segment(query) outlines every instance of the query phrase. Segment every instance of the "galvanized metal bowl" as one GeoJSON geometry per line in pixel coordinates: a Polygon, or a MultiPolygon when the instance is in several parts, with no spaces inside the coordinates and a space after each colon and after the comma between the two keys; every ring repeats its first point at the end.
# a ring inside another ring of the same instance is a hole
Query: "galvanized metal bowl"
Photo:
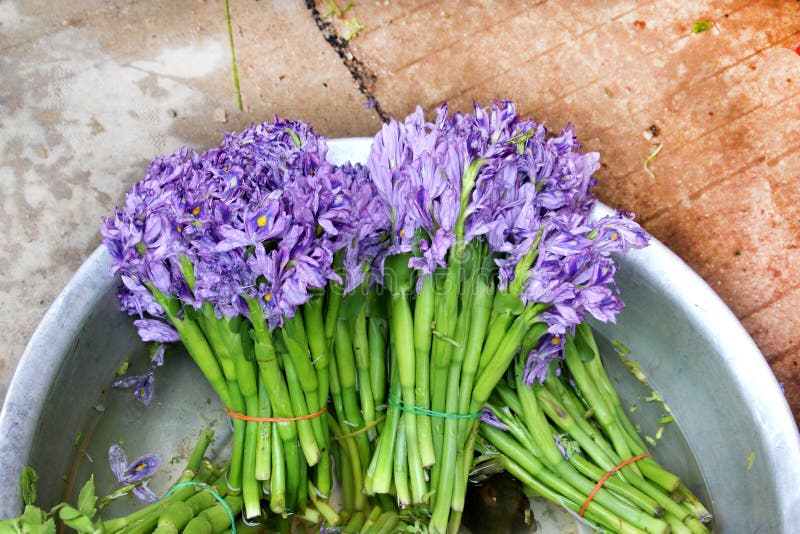
{"type": "MultiPolygon", "coordinates": [[[[717,532],[797,533],[800,517],[800,437],[785,399],[766,362],[738,321],[711,289],[678,258],[657,241],[647,248],[621,258],[618,282],[628,309],[620,314],[617,325],[594,325],[605,347],[614,339],[628,347],[655,389],[672,410],[677,423],[668,425],[653,455],[678,474],[713,507],[717,532]]],[[[50,308],[30,340],[11,383],[0,418],[0,518],[18,515],[22,505],[17,481],[22,467],[29,464],[39,472],[40,503],[52,504],[72,492],[72,484],[95,472],[99,494],[114,488],[105,456],[108,445],[121,440],[131,456],[153,451],[177,460],[151,486],[157,491],[167,488],[170,471],[181,469],[181,458],[201,429],[212,424],[217,430],[219,450],[231,432],[212,391],[188,358],[173,355],[157,373],[155,399],[149,407],[142,407],[126,393],[108,389],[121,362],[130,358],[134,368],[146,366],[147,357],[128,316],[119,311],[115,295],[118,281],[108,275],[109,256],[101,247],[91,255],[50,308]]],[[[661,405],[643,400],[650,393],[627,373],[609,349],[604,355],[624,403],[640,407],[631,417],[652,437],[661,405]]],[[[333,162],[365,161],[371,139],[331,140],[330,157],[333,162]]],[[[598,215],[609,209],[599,205],[598,215]]]]}

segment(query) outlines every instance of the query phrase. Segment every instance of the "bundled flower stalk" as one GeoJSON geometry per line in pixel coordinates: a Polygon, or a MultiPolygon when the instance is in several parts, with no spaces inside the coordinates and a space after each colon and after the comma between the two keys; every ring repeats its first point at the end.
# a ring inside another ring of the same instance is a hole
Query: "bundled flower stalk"
{"type": "MultiPolygon", "coordinates": [[[[400,504],[430,504],[432,532],[456,531],[461,515],[482,407],[519,352],[526,355],[542,343],[555,348],[563,346],[563,338],[589,315],[608,322],[623,307],[613,289],[614,264],[608,254],[646,245],[647,237],[629,218],[619,215],[590,222],[592,174],[598,167],[598,154],[581,154],[571,128],[548,140],[544,126],[518,118],[512,103],[500,102],[485,110],[476,105],[474,115],[449,115],[446,107],[439,108],[434,123],[425,122],[421,109],[402,122],[391,121],[376,137],[367,166],[381,198],[391,209],[390,245],[383,261],[383,282],[389,294],[389,314],[393,372],[387,417],[365,483],[367,491],[386,494],[394,486],[400,504]],[[399,448],[408,462],[401,470],[387,468],[399,448]]],[[[551,351],[531,361],[532,373],[541,372],[558,353],[551,351]]]]}
{"type": "Polygon", "coordinates": [[[127,195],[125,207],[104,222],[103,235],[124,285],[119,296],[124,309],[141,317],[135,323],[144,341],[181,342],[214,388],[234,423],[233,451],[227,481],[231,492],[242,492],[246,517],[261,517],[261,496],[269,495],[269,510],[282,515],[303,510],[308,500],[307,476],[313,471],[314,491],[326,499],[332,488],[327,417],[323,416],[328,401],[331,352],[339,321],[337,312],[345,291],[361,284],[369,251],[360,243],[369,241],[369,220],[375,213],[373,188],[361,166],[334,167],[326,161],[326,143],[305,124],[277,120],[272,124],[256,125],[237,136],[228,135],[220,147],[199,155],[187,149],[155,160],[142,181],[127,195]]]}
{"type": "Polygon", "coordinates": [[[543,382],[526,372],[523,361],[518,362],[508,378],[498,384],[484,410],[480,432],[485,442],[476,470],[480,472],[497,463],[545,497],[578,513],[595,524],[614,532],[685,533],[701,534],[709,532],[704,523],[712,518],[709,513],[675,475],[666,471],[652,459],[625,413],[604,369],[591,332],[583,322],[567,340],[564,348],[566,369],[562,373],[551,372],[543,382]],[[596,490],[596,483],[601,480],[605,482],[596,490]],[[627,463],[629,457],[637,461],[627,463]]]}
{"type": "MultiPolygon", "coordinates": [[[[375,532],[422,529],[435,533],[458,531],[470,473],[476,468],[503,468],[555,501],[572,508],[604,472],[644,449],[625,417],[598,359],[585,319],[612,321],[623,306],[614,284],[615,264],[610,255],[645,246],[649,236],[625,213],[590,221],[598,154],[583,154],[570,126],[551,138],[541,124],[519,118],[511,102],[499,102],[470,114],[452,114],[442,105],[430,123],[419,109],[403,121],[390,120],[375,137],[367,165],[334,166],[326,161],[327,144],[304,123],[277,120],[226,137],[221,146],[199,155],[187,149],[156,160],[128,195],[124,208],[105,221],[103,235],[124,285],[119,296],[124,309],[140,317],[135,323],[144,341],[181,342],[207,378],[233,420],[234,434],[226,493],[240,496],[244,518],[257,521],[270,515],[320,518],[322,531],[375,532]],[[553,438],[553,427],[587,452],[563,459],[553,438]],[[581,416],[584,399],[594,411],[604,438],[581,416]],[[343,505],[338,511],[328,501],[336,478],[343,505]],[[555,372],[561,359],[577,385],[575,389],[555,372]],[[535,458],[520,457],[521,450],[534,450],[535,458]]],[[[598,491],[585,516],[603,527],[626,532],[664,532],[668,521],[701,533],[702,506],[666,503],[678,493],[696,502],[675,477],[646,459],[620,469],[620,480],[598,491]]]]}

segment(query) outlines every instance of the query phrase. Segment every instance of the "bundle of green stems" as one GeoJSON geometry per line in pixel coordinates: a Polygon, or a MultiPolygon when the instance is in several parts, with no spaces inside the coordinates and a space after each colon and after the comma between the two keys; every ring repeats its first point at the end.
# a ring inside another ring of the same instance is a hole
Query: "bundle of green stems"
{"type": "Polygon", "coordinates": [[[584,518],[594,525],[612,532],[701,534],[710,532],[703,522],[711,519],[708,511],[677,476],[665,470],[651,457],[624,410],[604,368],[591,331],[584,322],[567,340],[565,351],[566,370],[558,376],[551,372],[544,383],[529,385],[523,381],[523,368],[518,364],[495,389],[487,405],[493,422],[482,422],[480,430],[484,454],[488,448],[494,453],[482,455],[476,462],[477,471],[487,470],[493,464],[504,469],[540,495],[575,512],[585,508],[584,518]],[[603,478],[605,483],[593,494],[594,486],[603,478]],[[629,458],[640,458],[620,468],[629,458]]]}

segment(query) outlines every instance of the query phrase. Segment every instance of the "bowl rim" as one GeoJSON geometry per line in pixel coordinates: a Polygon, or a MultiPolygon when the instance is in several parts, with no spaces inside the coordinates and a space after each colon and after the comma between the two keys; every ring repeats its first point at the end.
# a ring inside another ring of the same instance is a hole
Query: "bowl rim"
{"type": "MultiPolygon", "coordinates": [[[[800,437],[790,408],[768,363],[740,322],[710,286],[682,260],[655,238],[647,248],[631,252],[625,256],[625,263],[631,266],[659,291],[668,292],[680,287],[680,294],[687,297],[679,305],[686,313],[701,320],[709,316],[714,317],[715,327],[725,331],[720,343],[724,355],[723,362],[739,388],[746,394],[751,417],[760,422],[765,436],[773,445],[770,456],[765,460],[780,489],[778,508],[781,512],[780,524],[788,531],[800,522],[800,437]]],[[[116,288],[118,280],[108,274],[111,259],[104,245],[99,245],[83,263],[46,312],[30,339],[17,365],[0,412],[0,468],[0,518],[16,516],[22,509],[18,478],[26,462],[38,425],[36,414],[41,413],[48,393],[57,378],[60,362],[74,344],[72,333],[82,327],[99,301],[116,288]]],[[[373,138],[328,139],[329,159],[334,163],[366,160],[373,138]]],[[[592,215],[601,217],[614,211],[598,201],[592,215]]]]}

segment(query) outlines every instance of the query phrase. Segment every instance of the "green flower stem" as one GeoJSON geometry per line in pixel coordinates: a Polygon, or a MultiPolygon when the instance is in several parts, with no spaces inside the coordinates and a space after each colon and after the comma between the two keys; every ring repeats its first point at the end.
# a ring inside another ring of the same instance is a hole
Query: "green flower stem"
{"type": "MultiPolygon", "coordinates": [[[[555,474],[526,451],[527,447],[501,431],[487,425],[481,425],[481,432],[495,447],[512,460],[518,463],[532,475],[540,480],[572,501],[582,503],[594,487],[594,483],[584,479],[585,482],[580,482],[574,477],[568,474],[569,479],[565,479],[561,471],[567,471],[562,469],[555,474]]],[[[596,494],[590,505],[596,503],[627,522],[652,534],[663,534],[669,531],[667,523],[659,519],[652,517],[612,496],[606,489],[601,489],[596,494]]]]}
{"type": "Polygon", "coordinates": [[[493,357],[506,335],[514,317],[509,311],[496,313],[490,322],[482,350],[477,373],[481,374],[493,357]]]}
{"type": "Polygon", "coordinates": [[[271,434],[271,475],[269,481],[264,483],[265,489],[269,489],[270,499],[270,509],[274,514],[283,515],[286,510],[286,465],[282,443],[278,432],[273,431],[271,434]]]}
{"type": "Polygon", "coordinates": [[[374,403],[378,405],[385,403],[386,397],[386,378],[388,329],[388,325],[386,319],[379,317],[368,317],[368,328],[369,366],[369,375],[370,387],[373,395],[374,403]]]}
{"type": "Polygon", "coordinates": [[[470,404],[469,412],[476,412],[480,411],[494,388],[504,374],[519,349],[523,339],[535,321],[540,309],[535,306],[527,309],[521,314],[515,318],[493,356],[482,372],[478,375],[473,388],[473,397],[470,404]]]}
{"type": "MultiPolygon", "coordinates": [[[[298,376],[294,362],[292,358],[283,358],[284,370],[289,391],[293,412],[299,415],[304,415],[311,413],[309,408],[306,403],[308,396],[304,396],[301,384],[301,380],[298,376]]],[[[321,457],[321,453],[317,444],[311,422],[314,419],[303,419],[297,421],[297,431],[300,445],[305,457],[306,461],[309,465],[316,465],[321,457]]]]}
{"type": "MultiPolygon", "coordinates": [[[[364,486],[367,493],[371,495],[376,494],[387,494],[391,489],[394,454],[402,413],[396,406],[389,405],[383,429],[379,436],[374,452],[365,477],[364,486]]],[[[398,369],[396,351],[394,347],[394,336],[390,339],[391,361],[390,390],[389,395],[393,398],[399,398],[401,390],[398,374],[398,369]]]]}
{"type": "MultiPolygon", "coordinates": [[[[355,485],[352,466],[344,442],[339,442],[334,445],[333,450],[335,451],[334,462],[336,470],[336,479],[341,488],[342,504],[343,508],[342,513],[346,514],[355,509],[355,498],[354,489],[355,485]]],[[[328,424],[332,428],[330,420],[328,424]]]]}
{"type": "Polygon", "coordinates": [[[181,501],[175,501],[166,506],[159,516],[156,528],[153,534],[178,534],[189,522],[195,516],[191,506],[185,502],[181,501]]]}
{"type": "MultiPolygon", "coordinates": [[[[538,479],[521,465],[507,457],[503,457],[506,469],[511,475],[543,497],[575,512],[579,511],[582,503],[566,497],[558,492],[553,490],[538,479]]],[[[586,519],[602,527],[621,534],[643,534],[644,531],[630,524],[623,519],[594,502],[588,505],[584,515],[586,519]]]]}
{"type": "Polygon", "coordinates": [[[681,499],[682,504],[689,509],[694,517],[700,520],[706,519],[712,516],[710,512],[700,501],[688,487],[681,483],[676,493],[681,499]]]}
{"type": "MultiPolygon", "coordinates": [[[[249,519],[261,516],[261,489],[256,477],[256,457],[259,441],[259,423],[253,422],[247,422],[246,427],[243,451],[242,474],[242,490],[244,514],[249,519]]],[[[247,413],[256,415],[259,411],[259,400],[257,395],[252,395],[245,398],[247,413]]]]}
{"type": "Polygon", "coordinates": [[[286,510],[285,514],[293,513],[296,509],[298,505],[299,487],[301,483],[305,485],[307,481],[301,479],[302,468],[300,462],[306,461],[302,453],[301,448],[297,446],[297,441],[287,442],[282,442],[286,467],[286,510]]]}
{"type": "MultiPolygon", "coordinates": [[[[350,431],[364,428],[364,420],[360,410],[356,385],[357,373],[353,346],[349,326],[346,321],[340,320],[335,336],[334,349],[334,358],[337,369],[343,404],[344,416],[338,420],[350,431]]],[[[358,454],[358,462],[359,468],[365,471],[370,457],[370,446],[368,436],[364,433],[360,433],[354,439],[358,454]]],[[[363,479],[363,474],[359,476],[363,479]]]]}
{"type": "MultiPolygon", "coordinates": [[[[261,422],[257,424],[258,439],[256,447],[254,474],[256,480],[265,481],[270,479],[271,473],[271,461],[273,423],[261,422]]],[[[258,380],[258,398],[259,404],[257,417],[264,418],[268,418],[272,416],[272,411],[267,390],[262,380],[258,380]]]]}
{"type": "MultiPolygon", "coordinates": [[[[425,276],[419,293],[416,298],[414,312],[415,380],[415,406],[424,409],[430,409],[430,374],[432,330],[435,303],[434,281],[432,276],[425,276]]],[[[418,437],[420,445],[420,453],[423,466],[428,468],[435,463],[436,459],[431,431],[431,417],[421,414],[417,416],[418,437]]]]}
{"type": "Polygon", "coordinates": [[[308,471],[309,467],[302,457],[299,463],[299,482],[296,505],[293,512],[297,515],[301,515],[305,513],[307,509],[308,497],[308,471]]]}
{"type": "MultiPolygon", "coordinates": [[[[552,430],[537,402],[536,396],[530,387],[523,382],[521,365],[516,368],[516,390],[519,398],[522,411],[521,416],[540,453],[541,460],[562,479],[587,496],[593,489],[595,482],[587,479],[580,475],[571,464],[565,461],[555,444],[552,430]]],[[[654,523],[652,515],[655,510],[648,510],[648,514],[642,513],[640,510],[627,505],[616,498],[604,487],[594,495],[596,501],[633,524],[649,532],[660,532],[664,526],[663,522],[654,523]]]]}
{"type": "Polygon", "coordinates": [[[330,394],[332,401],[335,416],[337,420],[345,420],[344,404],[340,379],[339,377],[338,366],[334,360],[334,364],[329,366],[329,376],[330,394]]]}
{"type": "MultiPolygon", "coordinates": [[[[589,405],[594,411],[594,416],[606,435],[610,440],[619,457],[628,458],[634,456],[625,437],[625,433],[620,426],[615,415],[608,406],[603,395],[597,388],[582,361],[581,355],[573,337],[568,335],[565,346],[565,361],[572,376],[589,405]]],[[[629,471],[635,471],[638,475],[639,469],[632,465],[622,469],[623,474],[629,471]]]]}
{"type": "MultiPolygon", "coordinates": [[[[355,443],[350,439],[340,440],[343,451],[343,457],[346,456],[350,465],[350,474],[352,478],[352,511],[365,510],[368,503],[363,491],[363,475],[361,470],[359,454],[355,443]]],[[[342,428],[333,416],[329,415],[329,427],[338,435],[342,433],[342,428]]]]}
{"type": "MultiPolygon", "coordinates": [[[[276,353],[273,344],[271,334],[267,327],[260,304],[256,300],[246,299],[250,310],[251,322],[253,326],[252,335],[255,342],[255,354],[259,369],[260,375],[268,392],[274,417],[289,418],[294,416],[287,384],[281,371],[276,353]]],[[[278,432],[284,442],[296,440],[297,436],[296,426],[294,422],[276,423],[278,432]]]]}
{"type": "Polygon", "coordinates": [[[666,514],[664,518],[671,527],[671,534],[692,534],[691,529],[687,526],[679,519],[671,514],[666,514]]]}
{"type": "Polygon", "coordinates": [[[358,511],[353,513],[348,522],[343,529],[343,532],[361,532],[362,529],[366,520],[366,514],[362,511],[358,511]]]}
{"type": "MultiPolygon", "coordinates": [[[[408,255],[404,254],[390,257],[386,261],[386,269],[391,275],[386,277],[390,294],[390,329],[397,355],[398,372],[403,402],[409,406],[413,406],[416,400],[415,389],[415,358],[413,332],[413,321],[408,296],[411,286],[411,273],[408,267],[408,255]]],[[[427,493],[427,488],[420,453],[417,433],[416,416],[404,411],[402,418],[405,428],[408,452],[409,475],[413,503],[422,503],[427,493]]]]}
{"type": "MultiPolygon", "coordinates": [[[[318,387],[318,401],[317,406],[321,408],[327,405],[330,392],[329,375],[329,360],[328,347],[325,335],[325,324],[323,318],[325,292],[320,292],[302,307],[302,317],[305,328],[312,360],[317,373],[318,387]]],[[[330,445],[330,434],[326,417],[319,417],[318,421],[322,431],[322,441],[318,443],[322,454],[315,471],[316,488],[319,493],[327,498],[331,494],[332,487],[330,445]]]]}
{"type": "MultiPolygon", "coordinates": [[[[292,318],[286,320],[282,329],[283,340],[291,359],[303,393],[308,413],[317,413],[325,404],[320,402],[319,391],[319,383],[317,373],[312,361],[312,357],[301,313],[296,315],[292,318]]],[[[314,418],[309,421],[316,443],[316,447],[322,455],[327,453],[327,441],[323,432],[323,427],[320,418],[314,418]]],[[[309,466],[317,464],[309,459],[309,466]]]]}
{"type": "MultiPolygon", "coordinates": [[[[352,343],[352,349],[355,359],[357,374],[358,393],[362,415],[365,425],[371,428],[376,418],[374,400],[370,380],[370,365],[367,326],[367,308],[365,303],[353,322],[352,343]]],[[[367,434],[368,441],[373,439],[377,433],[373,430],[369,430],[367,434]]],[[[363,464],[366,468],[369,456],[367,456],[363,464]]]]}
{"type": "Polygon", "coordinates": [[[178,316],[179,304],[177,300],[166,296],[151,284],[148,284],[148,288],[164,310],[170,322],[177,330],[183,344],[192,358],[203,373],[219,397],[223,405],[230,408],[230,397],[225,378],[215,357],[202,331],[197,323],[185,316],[181,320],[178,316]]]}
{"type": "Polygon", "coordinates": [[[310,500],[315,509],[319,512],[326,522],[328,524],[332,526],[338,525],[341,521],[341,517],[337,511],[330,505],[319,497],[316,489],[311,482],[309,482],[307,492],[310,500]]]}
{"type": "Polygon", "coordinates": [[[697,519],[693,517],[688,518],[684,519],[684,523],[689,529],[693,534],[709,534],[709,529],[702,523],[697,519]]]}
{"type": "Polygon", "coordinates": [[[394,479],[397,503],[402,508],[411,504],[411,494],[409,488],[407,450],[407,444],[405,430],[405,426],[400,426],[398,430],[397,442],[395,446],[394,465],[394,479]]]}
{"type": "Polygon", "coordinates": [[[216,533],[230,527],[230,517],[228,508],[233,512],[235,518],[242,509],[242,501],[241,497],[235,496],[228,496],[224,499],[228,506],[227,508],[220,503],[218,503],[203,512],[188,523],[183,531],[186,534],[199,534],[216,533]]]}
{"type": "MultiPolygon", "coordinates": [[[[471,321],[465,346],[466,350],[461,370],[460,389],[463,393],[459,395],[458,409],[457,413],[465,415],[469,412],[472,391],[477,371],[482,349],[492,310],[492,301],[494,294],[494,287],[492,281],[487,277],[482,276],[476,282],[475,295],[472,305],[471,321]]],[[[460,419],[459,424],[459,441],[465,437],[467,429],[472,426],[468,419],[460,419]]]]}
{"type": "MultiPolygon", "coordinates": [[[[446,400],[446,387],[447,371],[449,367],[450,350],[451,346],[442,336],[436,336],[432,338],[430,380],[430,406],[433,411],[444,412],[446,400]]],[[[439,333],[443,333],[449,329],[450,318],[447,314],[446,300],[443,296],[445,291],[448,271],[438,268],[433,275],[435,292],[433,328],[439,333]]],[[[436,458],[440,458],[444,431],[444,421],[440,418],[433,418],[431,421],[434,450],[436,458]]],[[[432,484],[435,488],[436,480],[432,478],[432,484]]]]}
{"type": "MultiPolygon", "coordinates": [[[[595,462],[594,464],[582,455],[571,455],[569,460],[583,475],[594,480],[598,480],[617,465],[607,457],[583,430],[575,424],[573,419],[559,404],[554,395],[544,388],[533,386],[538,401],[549,418],[564,432],[579,445],[584,453],[595,462]]],[[[630,473],[630,483],[626,483],[617,477],[611,477],[606,481],[605,486],[627,499],[652,515],[659,517],[664,510],[657,502],[639,489],[642,484],[649,484],[642,478],[630,473]]],[[[670,497],[660,492],[666,499],[670,497]]],[[[558,380],[557,376],[548,378],[558,380]]]]}
{"type": "Polygon", "coordinates": [[[478,419],[471,422],[471,429],[466,438],[465,445],[461,448],[462,452],[456,474],[456,478],[451,503],[451,524],[454,516],[460,517],[464,509],[464,505],[469,481],[469,475],[474,463],[474,452],[477,439],[480,420],[478,419]]]}

